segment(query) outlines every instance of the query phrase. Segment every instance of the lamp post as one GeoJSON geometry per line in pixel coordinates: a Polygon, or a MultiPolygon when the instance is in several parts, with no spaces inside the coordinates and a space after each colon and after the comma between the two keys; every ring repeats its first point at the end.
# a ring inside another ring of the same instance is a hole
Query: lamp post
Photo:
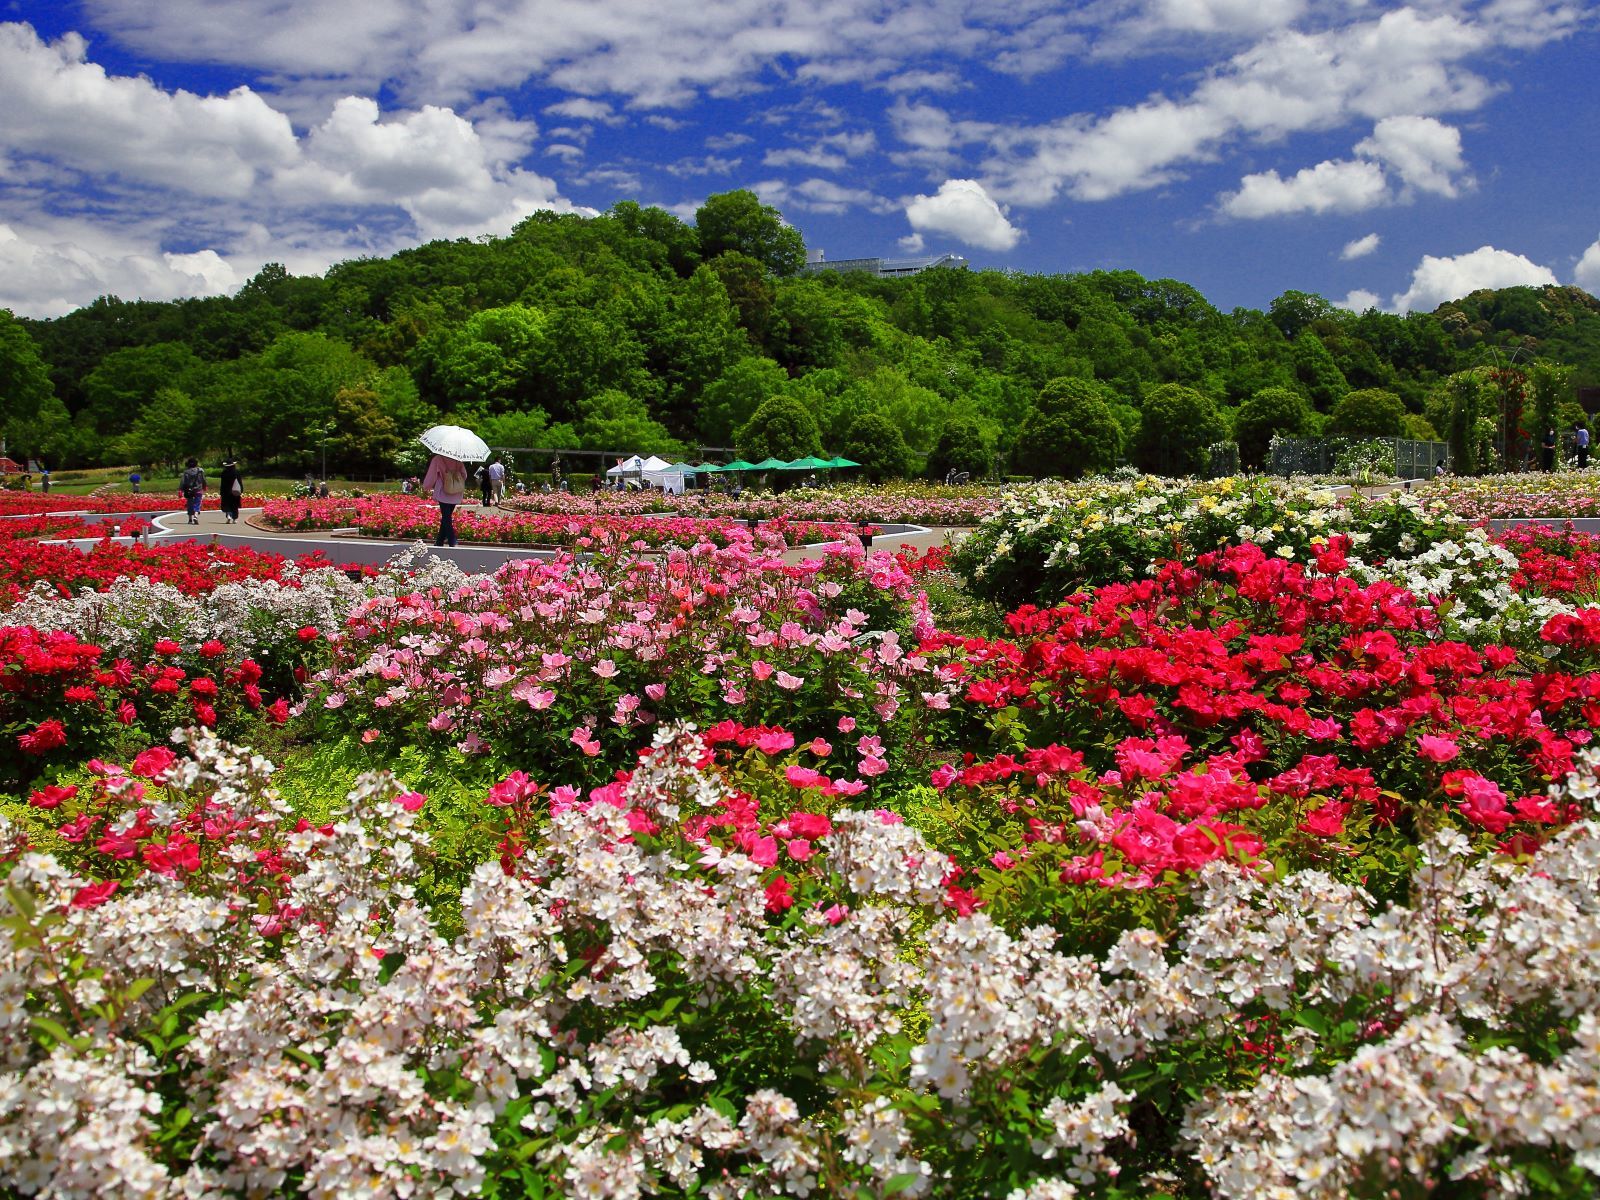
{"type": "Polygon", "coordinates": [[[334,425],[331,421],[319,427],[320,437],[321,471],[318,482],[325,485],[327,480],[326,463],[326,442],[329,435],[334,430],[334,425]]]}

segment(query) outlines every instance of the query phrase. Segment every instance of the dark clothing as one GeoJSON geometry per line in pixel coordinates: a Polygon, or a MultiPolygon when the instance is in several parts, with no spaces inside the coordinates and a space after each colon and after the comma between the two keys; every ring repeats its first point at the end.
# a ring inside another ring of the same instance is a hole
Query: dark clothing
{"type": "Polygon", "coordinates": [[[455,547],[457,543],[457,537],[453,522],[453,513],[457,505],[453,503],[440,502],[440,526],[435,545],[455,547]]]}
{"type": "Polygon", "coordinates": [[[203,470],[197,466],[185,468],[180,480],[180,493],[184,499],[189,524],[198,524],[205,487],[205,478],[203,470]]]}
{"type": "Polygon", "coordinates": [[[1553,430],[1547,432],[1541,444],[1541,462],[1542,468],[1546,473],[1554,470],[1557,441],[1553,430]]]}
{"type": "Polygon", "coordinates": [[[243,491],[242,475],[235,465],[226,465],[222,470],[219,478],[220,508],[225,515],[236,520],[239,514],[243,491]]]}

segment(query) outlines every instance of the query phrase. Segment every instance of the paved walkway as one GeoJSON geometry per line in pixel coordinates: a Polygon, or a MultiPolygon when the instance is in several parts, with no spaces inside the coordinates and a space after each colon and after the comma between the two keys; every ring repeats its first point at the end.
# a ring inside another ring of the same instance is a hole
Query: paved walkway
{"type": "MultiPolygon", "coordinates": [[[[150,538],[153,544],[192,540],[227,547],[243,547],[292,557],[319,552],[334,562],[380,565],[411,546],[413,542],[346,535],[334,536],[332,531],[290,531],[253,524],[261,509],[244,509],[239,524],[228,524],[220,512],[202,511],[197,525],[188,525],[183,511],[140,515],[161,531],[150,538]]],[[[455,548],[429,547],[431,553],[452,561],[470,574],[489,573],[508,562],[522,559],[554,557],[554,551],[466,544],[455,548]]],[[[921,550],[951,544],[967,533],[967,529],[914,527],[908,532],[875,536],[872,549],[921,550]]],[[[783,555],[786,562],[797,563],[818,557],[820,546],[792,548],[783,555]]],[[[110,523],[127,518],[127,514],[96,514],[84,519],[110,523]]]]}

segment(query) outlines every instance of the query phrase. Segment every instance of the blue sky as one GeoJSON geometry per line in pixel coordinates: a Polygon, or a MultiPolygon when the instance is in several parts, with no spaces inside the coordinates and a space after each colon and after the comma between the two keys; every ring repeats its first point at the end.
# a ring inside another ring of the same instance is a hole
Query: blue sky
{"type": "Polygon", "coordinates": [[[744,186],[758,192],[830,258],[954,250],[976,266],[1057,273],[1119,267],[1192,283],[1220,307],[1263,307],[1287,288],[1315,291],[1352,308],[1425,309],[1481,286],[1560,282],[1600,290],[1600,3],[1539,0],[1392,3],[1356,0],[676,0],[0,0],[0,305],[26,315],[55,315],[107,293],[155,299],[233,291],[269,260],[301,272],[438,238],[502,233],[536,207],[593,212],[628,198],[690,216],[706,195],[744,186]]]}

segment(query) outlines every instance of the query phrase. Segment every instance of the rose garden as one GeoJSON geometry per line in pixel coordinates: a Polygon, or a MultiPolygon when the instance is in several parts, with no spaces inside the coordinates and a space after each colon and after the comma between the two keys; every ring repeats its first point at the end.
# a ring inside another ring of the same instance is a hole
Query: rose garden
{"type": "MultiPolygon", "coordinates": [[[[1589,1196],[1600,1186],[1600,548],[1561,522],[1600,507],[1591,473],[1443,482],[1369,499],[1249,477],[1199,483],[1143,478],[1010,488],[828,489],[650,516],[638,496],[539,497],[462,522],[462,539],[554,547],[479,577],[415,550],[362,572],[238,549],[94,539],[78,498],[7,496],[0,548],[0,1193],[61,1196],[1105,1197],[1589,1196]],[[972,527],[953,547],[891,553],[857,536],[886,521],[972,527]]],[[[277,528],[427,537],[430,507],[391,496],[268,501],[259,520],[277,528]]]]}

